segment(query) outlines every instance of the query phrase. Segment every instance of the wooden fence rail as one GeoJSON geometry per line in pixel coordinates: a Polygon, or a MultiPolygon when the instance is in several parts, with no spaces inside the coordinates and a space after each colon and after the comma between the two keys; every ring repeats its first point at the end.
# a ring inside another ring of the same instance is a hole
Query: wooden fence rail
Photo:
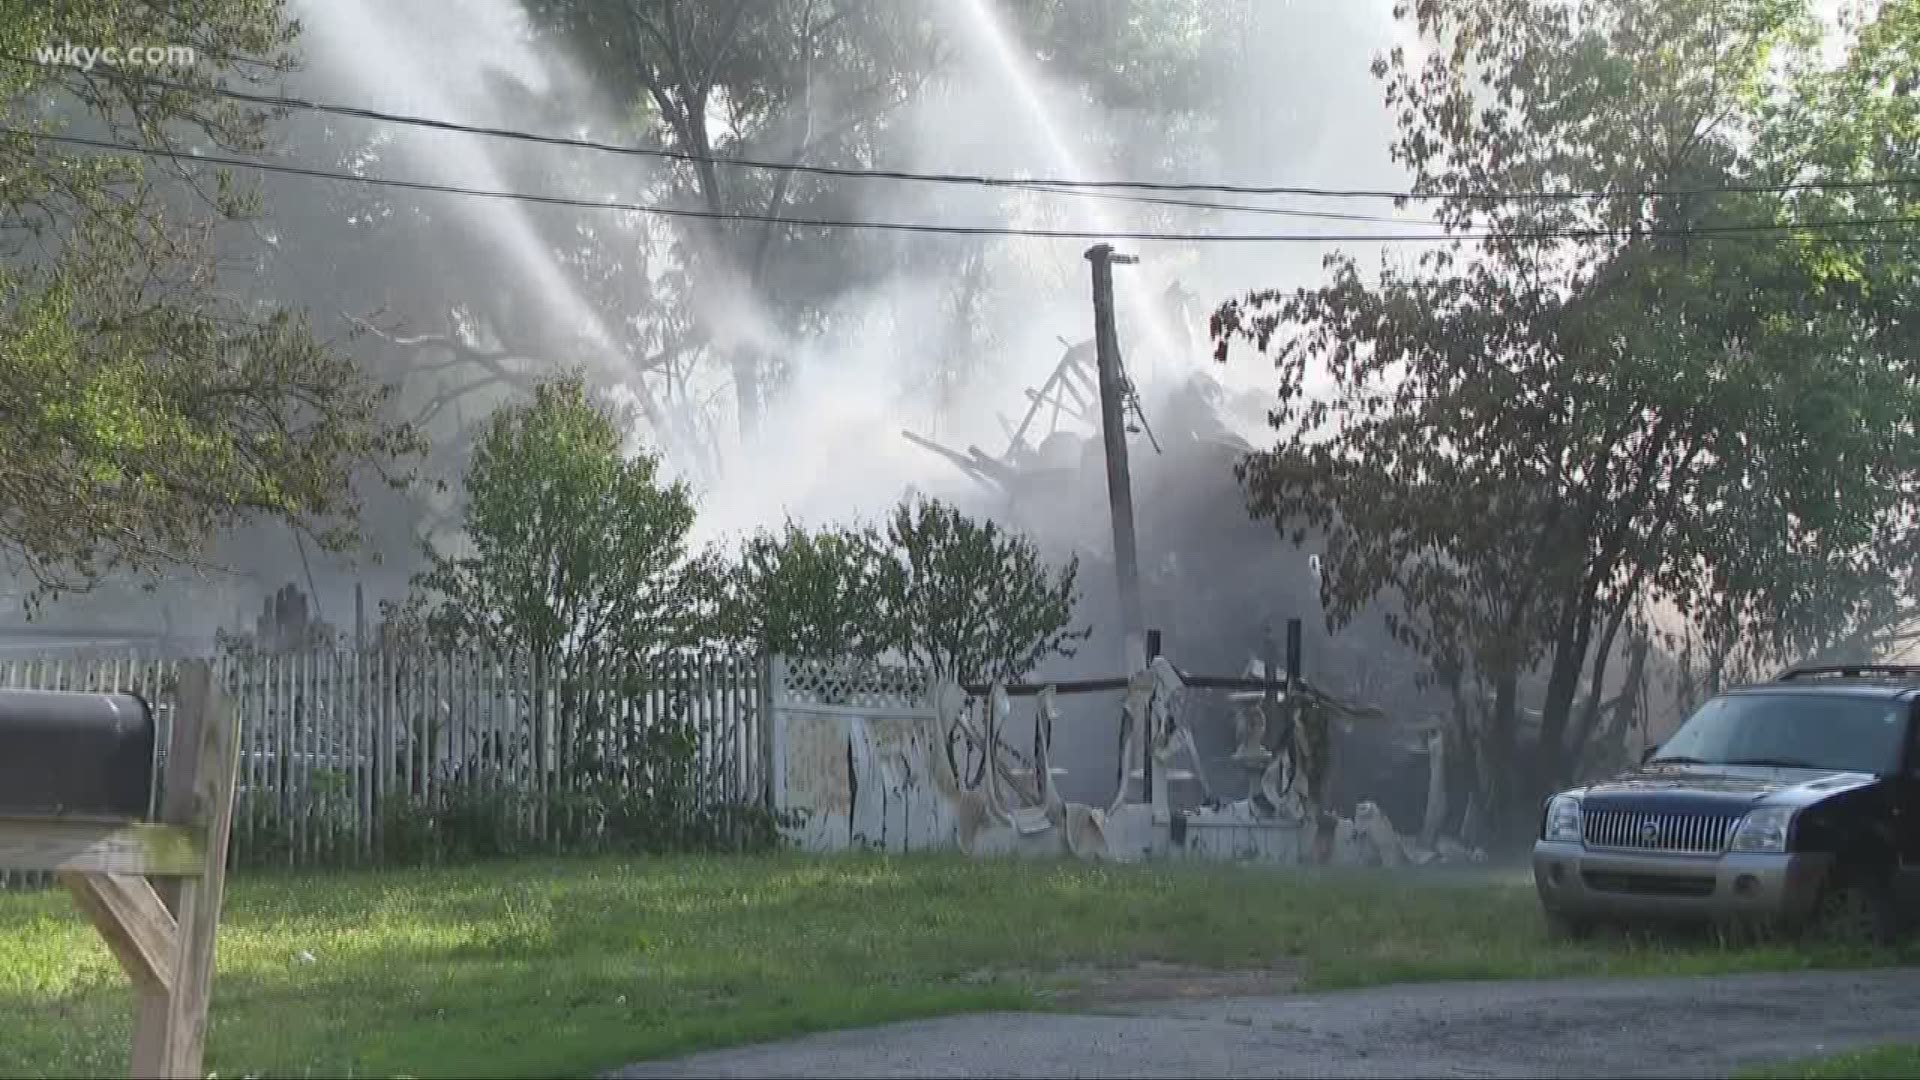
{"type": "MultiPolygon", "coordinates": [[[[236,862],[299,865],[380,862],[385,829],[414,827],[430,807],[513,805],[524,818],[525,839],[536,849],[555,840],[547,796],[581,786],[589,774],[630,788],[654,782],[646,736],[677,720],[693,740],[690,781],[704,805],[761,804],[767,788],[764,743],[766,716],[762,663],[741,657],[669,659],[643,668],[608,665],[563,679],[543,677],[534,665],[472,654],[322,648],[304,652],[218,659],[214,669],[239,723],[241,752],[233,844],[236,862]]],[[[142,696],[155,709],[161,745],[166,745],[177,661],[120,655],[0,661],[0,686],[65,690],[127,691],[142,696]]],[[[0,887],[45,884],[45,875],[0,876],[0,887]]]]}

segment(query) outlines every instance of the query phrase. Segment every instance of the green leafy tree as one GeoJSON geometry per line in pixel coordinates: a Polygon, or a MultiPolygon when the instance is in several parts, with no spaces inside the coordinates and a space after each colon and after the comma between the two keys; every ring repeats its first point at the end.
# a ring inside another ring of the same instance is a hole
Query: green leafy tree
{"type": "MultiPolygon", "coordinates": [[[[1448,229],[1492,234],[1476,247],[1461,239],[1368,281],[1352,257],[1332,258],[1329,284],[1291,294],[1261,293],[1222,307],[1214,322],[1221,349],[1238,337],[1275,350],[1282,373],[1279,444],[1241,467],[1254,514],[1326,531],[1322,587],[1334,625],[1383,592],[1404,602],[1394,630],[1428,656],[1442,681],[1487,687],[1492,704],[1473,731],[1482,796],[1504,827],[1525,828],[1537,798],[1574,775],[1603,732],[1602,689],[1623,628],[1651,600],[1735,628],[1764,628],[1794,614],[1815,584],[1843,594],[1865,580],[1828,577],[1833,564],[1882,565],[1901,541],[1920,458],[1910,419],[1920,407],[1908,352],[1883,332],[1884,316],[1843,282],[1848,259],[1827,250],[1836,237],[1703,236],[1698,231],[1794,223],[1803,207],[1771,179],[1805,164],[1765,150],[1780,121],[1767,103],[1795,89],[1780,72],[1814,49],[1813,24],[1802,4],[1775,0],[1591,0],[1571,5],[1514,0],[1434,0],[1400,8],[1427,46],[1419,56],[1398,48],[1375,66],[1401,130],[1392,150],[1448,229]],[[1521,691],[1538,673],[1539,733],[1521,737],[1521,691]],[[1610,191],[1609,198],[1487,199],[1499,191],[1610,191]],[[1309,372],[1331,376],[1332,393],[1309,396],[1309,372]]],[[[1839,234],[1841,251],[1903,235],[1862,227],[1839,234]]]]}
{"type": "Polygon", "coordinates": [[[667,657],[697,643],[708,607],[713,566],[687,549],[695,508],[684,482],[663,483],[653,454],[626,455],[613,408],[594,400],[578,376],[540,383],[529,400],[495,410],[478,442],[466,476],[464,518],[467,552],[453,557],[428,550],[430,563],[399,622],[423,628],[427,640],[441,648],[474,650],[532,665],[535,678],[555,695],[564,791],[554,808],[570,828],[607,842],[596,830],[643,847],[674,843],[702,830],[710,812],[697,767],[697,731],[684,707],[651,714],[645,724],[634,722],[667,657]]]}
{"type": "Polygon", "coordinates": [[[843,526],[811,533],[789,521],[781,535],[762,534],[749,540],[733,573],[721,623],[736,642],[757,651],[809,658],[895,658],[967,681],[1020,678],[1050,656],[1071,656],[1090,631],[1071,627],[1077,592],[1077,559],[1057,569],[1049,568],[1030,539],[970,518],[938,501],[919,501],[896,506],[883,530],[870,525],[843,526]]]}
{"type": "Polygon", "coordinates": [[[575,673],[587,664],[642,664],[689,643],[697,626],[703,560],[689,555],[687,538],[696,514],[690,492],[683,482],[662,483],[657,459],[647,452],[628,457],[610,409],[594,401],[578,376],[537,385],[530,401],[501,408],[490,417],[467,472],[463,518],[468,551],[456,557],[429,551],[432,568],[418,579],[422,598],[431,598],[425,629],[444,647],[477,647],[538,661],[555,673],[575,673]]]}
{"type": "Polygon", "coordinates": [[[891,622],[879,606],[890,576],[890,562],[879,535],[871,527],[847,527],[811,532],[789,520],[779,534],[762,532],[748,539],[727,577],[722,623],[731,639],[760,653],[812,659],[847,657],[872,659],[885,654],[892,644],[891,622]]]}
{"type": "Polygon", "coordinates": [[[1053,571],[1030,538],[1003,530],[991,520],[976,521],[948,505],[929,499],[898,505],[887,522],[886,539],[891,564],[884,579],[883,606],[892,623],[895,646],[912,662],[923,664],[937,674],[967,681],[1020,678],[1049,656],[1070,656],[1091,631],[1070,628],[1077,591],[1078,558],[1053,571]]]}
{"type": "MultiPolygon", "coordinates": [[[[1816,176],[1825,184],[1795,189],[1785,201],[1800,220],[1862,219],[1920,221],[1920,193],[1911,184],[1882,182],[1920,172],[1920,1],[1880,0],[1841,20],[1842,62],[1803,62],[1792,69],[1793,92],[1769,99],[1756,140],[1762,182],[1792,184],[1816,176]]],[[[1738,581],[1700,611],[1709,659],[1706,686],[1731,662],[1742,675],[1798,660],[1867,660],[1912,641],[1920,613],[1920,541],[1910,521],[1895,513],[1878,520],[1879,543],[1855,546],[1826,560],[1767,560],[1763,551],[1725,572],[1738,581]]],[[[1858,320],[1867,351],[1905,369],[1920,352],[1920,325],[1912,317],[1920,291],[1911,245],[1900,233],[1874,227],[1803,239],[1796,257],[1811,268],[1810,287],[1830,303],[1845,304],[1858,320]]],[[[1773,544],[1791,543],[1797,537],[1761,535],[1773,544]]],[[[1851,422],[1843,411],[1832,422],[1851,422]]]]}
{"type": "Polygon", "coordinates": [[[1191,171],[1193,155],[1216,131],[1214,118],[1229,104],[1234,77],[1246,73],[1238,71],[1256,15],[1249,5],[1230,0],[992,0],[1002,21],[1036,57],[1037,65],[1051,79],[1069,83],[1112,112],[1109,152],[1127,161],[1129,175],[1145,172],[1172,175],[1191,171]]]}
{"type": "Polygon", "coordinates": [[[157,166],[140,155],[78,148],[48,139],[66,130],[138,147],[176,148],[185,141],[245,152],[259,150],[269,115],[207,93],[223,78],[282,70],[295,32],[278,0],[223,0],[191,6],[83,0],[57,5],[9,4],[0,9],[0,91],[11,130],[0,142],[0,418],[0,559],[35,582],[34,597],[89,588],[111,571],[144,573],[205,561],[208,544],[223,528],[263,516],[287,520],[336,550],[355,541],[358,508],[354,474],[420,449],[411,431],[381,418],[386,389],[366,380],[354,362],[314,341],[299,316],[227,300],[216,289],[218,224],[250,215],[252,203],[229,178],[187,165],[157,166]],[[43,48],[134,40],[191,48],[197,61],[162,84],[110,70],[24,62],[43,48]]]}

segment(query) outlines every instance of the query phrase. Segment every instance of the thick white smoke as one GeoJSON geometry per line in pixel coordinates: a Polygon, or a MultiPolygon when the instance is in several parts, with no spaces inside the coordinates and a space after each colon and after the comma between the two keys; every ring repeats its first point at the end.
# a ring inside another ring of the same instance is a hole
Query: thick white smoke
{"type": "MultiPolygon", "coordinates": [[[[908,426],[961,451],[974,443],[995,454],[1006,445],[1000,416],[1015,420],[1028,408],[1024,390],[1041,383],[1061,357],[1061,338],[1078,342],[1093,334],[1085,239],[989,240],[995,295],[989,311],[992,354],[977,358],[967,385],[936,414],[913,383],[931,362],[940,301],[951,282],[904,274],[842,302],[833,333],[792,344],[796,374],[773,404],[763,432],[737,449],[706,497],[707,529],[718,535],[771,524],[790,514],[811,520],[880,512],[908,486],[935,493],[969,485],[951,464],[898,436],[908,426]]],[[[1367,68],[1374,54],[1392,46],[1394,30],[1387,1],[1321,0],[1314,3],[1253,3],[1241,63],[1223,69],[1217,132],[1179,147],[1188,175],[1230,183],[1392,188],[1405,182],[1384,151],[1390,126],[1367,68]]],[[[1116,131],[1139,134],[1141,118],[1104,106],[1036,69],[1002,28],[982,26],[983,3],[958,0],[937,8],[953,36],[954,71],[914,102],[899,123],[909,134],[890,167],[913,171],[1111,179],[1130,170],[1106,154],[1116,131]]],[[[1132,374],[1150,407],[1199,371],[1242,391],[1271,391],[1271,371],[1247,354],[1224,367],[1207,360],[1205,317],[1219,301],[1250,289],[1311,283],[1329,244],[1182,244],[1118,241],[1142,262],[1116,270],[1122,331],[1132,374]],[[1155,306],[1163,290],[1176,281],[1194,296],[1190,322],[1174,328],[1155,306]],[[1172,333],[1191,334],[1192,352],[1169,356],[1172,333]]],[[[859,185],[861,218],[1108,231],[1358,232],[1407,230],[1397,225],[1244,214],[1204,217],[1188,212],[1156,215],[1124,201],[873,183],[859,185]]],[[[1243,198],[1239,202],[1394,216],[1390,203],[1243,198]]]]}
{"type": "MultiPolygon", "coordinates": [[[[902,428],[997,455],[1007,444],[1002,419],[1017,421],[1064,347],[1092,336],[1085,240],[897,237],[872,245],[882,266],[888,253],[953,252],[842,293],[819,323],[789,337],[744,293],[702,296],[732,333],[779,360],[783,372],[758,429],[742,441],[724,440],[719,474],[701,473],[702,541],[775,525],[789,515],[814,523],[882,513],[908,489],[969,497],[979,490],[948,462],[906,440],[902,428]],[[976,347],[951,356],[943,343],[956,284],[969,257],[983,285],[976,347]],[[943,365],[959,372],[934,392],[943,365]]],[[[1221,43],[1212,131],[1158,132],[1143,115],[1111,107],[1048,71],[977,0],[928,1],[927,12],[945,29],[950,63],[889,120],[884,167],[916,171],[1107,178],[1136,173],[1172,155],[1184,175],[1235,183],[1397,186],[1383,149],[1388,124],[1366,64],[1393,42],[1387,0],[1251,1],[1240,40],[1221,43]]],[[[344,222],[307,204],[335,189],[292,178],[268,180],[269,223],[281,265],[261,299],[307,309],[323,332],[346,343],[347,315],[373,311],[418,290],[421,275],[458,274],[447,289],[478,314],[509,312],[516,342],[532,342],[556,368],[583,366],[607,384],[633,383],[619,343],[667,316],[650,296],[587,287],[553,225],[571,215],[603,245],[629,243],[655,259],[682,224],[460,196],[407,196],[432,211],[429,221],[359,223],[344,231],[415,228],[417,262],[341,279],[318,254],[339,239],[344,222]]],[[[517,0],[298,0],[304,67],[289,89],[317,99],[485,125],[620,137],[621,107],[551,40],[534,41],[517,0]]],[[[1248,356],[1223,368],[1207,359],[1204,316],[1222,299],[1250,288],[1301,284],[1315,279],[1325,245],[1127,243],[1141,264],[1118,269],[1121,334],[1151,419],[1169,392],[1200,371],[1243,389],[1270,390],[1271,372],[1248,356]],[[1187,325],[1175,328],[1153,304],[1176,279],[1195,297],[1187,325]],[[1170,330],[1191,334],[1192,353],[1171,356],[1170,330]]],[[[655,174],[644,160],[295,112],[284,140],[289,159],[326,168],[308,137],[323,130],[366,143],[365,172],[487,189],[526,189],[636,201],[655,174]]],[[[1370,226],[1250,214],[1212,217],[1115,201],[979,188],[847,180],[845,217],[1104,230],[1351,232],[1370,226]]],[[[403,591],[413,544],[371,523],[385,567],[302,552],[285,530],[263,529],[230,552],[247,577],[226,581],[217,604],[187,604],[190,619],[225,626],[279,584],[316,582],[322,612],[338,624],[350,616],[352,583],[367,583],[369,605],[403,591]]],[[[725,371],[712,364],[687,389],[688,398],[730,405],[725,371]]],[[[397,311],[412,331],[443,329],[445,311],[397,311]]],[[[492,390],[461,400],[468,423],[502,398],[492,390]]],[[[212,580],[182,580],[183,596],[209,596],[212,580]]],[[[641,430],[641,440],[673,448],[673,433],[641,430]]],[[[1348,211],[1353,203],[1267,202],[1348,211]]],[[[823,102],[848,89],[823,86],[823,102]]],[[[480,325],[482,338],[511,328],[480,325]]]]}

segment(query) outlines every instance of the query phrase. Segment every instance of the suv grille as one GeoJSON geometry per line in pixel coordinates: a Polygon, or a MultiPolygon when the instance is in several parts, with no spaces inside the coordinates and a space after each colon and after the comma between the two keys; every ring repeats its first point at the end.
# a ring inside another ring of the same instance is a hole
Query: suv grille
{"type": "Polygon", "coordinates": [[[1723,850],[1733,826],[1739,820],[1738,815],[1660,814],[1632,811],[1589,811],[1584,812],[1583,835],[1586,846],[1636,850],[1651,850],[1690,853],[1718,853],[1723,850]]]}

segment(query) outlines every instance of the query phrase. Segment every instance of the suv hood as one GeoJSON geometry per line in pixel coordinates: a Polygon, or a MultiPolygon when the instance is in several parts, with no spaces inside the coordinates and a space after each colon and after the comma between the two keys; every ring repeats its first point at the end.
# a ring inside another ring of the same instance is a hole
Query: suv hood
{"type": "Polygon", "coordinates": [[[1878,778],[1871,774],[1837,771],[1743,766],[1703,765],[1664,765],[1644,768],[1584,789],[1584,803],[1598,808],[1740,812],[1760,804],[1798,807],[1876,783],[1878,778]]]}

